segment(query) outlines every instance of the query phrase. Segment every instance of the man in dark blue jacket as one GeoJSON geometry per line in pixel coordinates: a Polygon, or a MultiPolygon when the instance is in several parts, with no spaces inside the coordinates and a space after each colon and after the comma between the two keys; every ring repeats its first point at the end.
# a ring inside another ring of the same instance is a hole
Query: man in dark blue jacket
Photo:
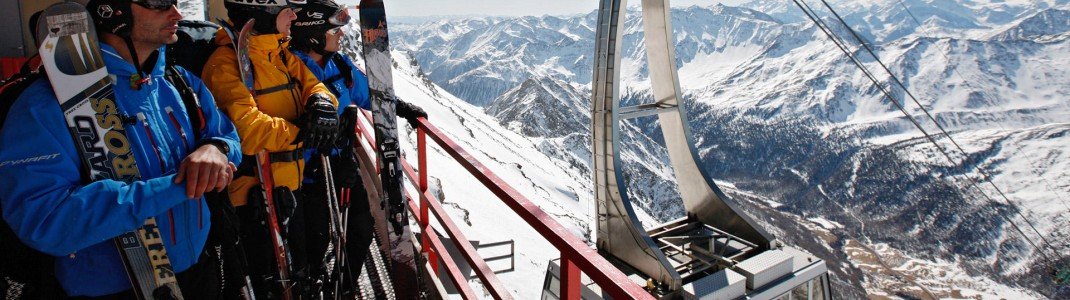
{"type": "Polygon", "coordinates": [[[118,81],[114,86],[119,113],[129,120],[126,132],[142,180],[131,182],[103,180],[86,183],[81,177],[84,168],[53,91],[52,84],[43,78],[27,88],[15,102],[0,134],[0,202],[5,220],[25,244],[56,257],[54,269],[59,283],[69,296],[130,296],[131,284],[112,238],[139,228],[148,217],[155,217],[180,287],[187,299],[211,295],[218,286],[218,262],[205,258],[205,246],[210,226],[210,216],[202,194],[211,191],[222,191],[230,181],[241,156],[236,132],[229,120],[218,111],[211,95],[199,79],[182,70],[183,76],[200,98],[202,112],[187,112],[177,89],[164,78],[165,68],[164,45],[176,41],[177,22],[182,18],[173,0],[92,0],[87,6],[99,30],[104,61],[108,71],[118,81]],[[203,113],[205,126],[192,126],[189,113],[203,113]]]}

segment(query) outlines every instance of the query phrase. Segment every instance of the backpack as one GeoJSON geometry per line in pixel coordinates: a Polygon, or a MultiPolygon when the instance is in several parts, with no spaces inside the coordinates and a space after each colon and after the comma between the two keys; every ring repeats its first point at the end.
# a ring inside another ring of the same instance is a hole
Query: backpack
{"type": "Polygon", "coordinates": [[[33,67],[39,60],[39,56],[35,56],[30,59],[21,67],[20,71],[8,79],[0,82],[0,128],[1,128],[12,105],[22,92],[38,79],[44,77],[44,73],[39,66],[33,67]]]}
{"type": "Polygon", "coordinates": [[[180,66],[198,76],[202,74],[205,63],[218,46],[214,41],[216,32],[220,29],[219,25],[208,21],[190,20],[181,20],[178,24],[179,29],[177,33],[178,41],[167,46],[167,64],[170,65],[180,66]]]}

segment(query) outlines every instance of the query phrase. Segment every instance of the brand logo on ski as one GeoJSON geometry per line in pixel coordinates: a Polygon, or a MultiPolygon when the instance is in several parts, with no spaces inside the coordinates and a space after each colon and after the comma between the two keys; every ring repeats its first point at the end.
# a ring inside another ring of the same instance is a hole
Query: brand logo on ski
{"type": "Polygon", "coordinates": [[[234,0],[234,2],[242,3],[246,4],[267,5],[273,5],[278,6],[278,4],[276,0],[234,0]]]}
{"type": "Polygon", "coordinates": [[[153,263],[154,273],[156,277],[156,285],[161,286],[175,280],[175,274],[171,265],[164,246],[162,238],[159,233],[159,229],[154,219],[149,219],[142,227],[138,229],[138,233],[144,242],[147,249],[149,258],[153,263]]]}
{"type": "Polygon", "coordinates": [[[92,118],[85,116],[75,116],[72,121],[74,125],[71,129],[75,132],[76,136],[77,145],[84,157],[89,163],[90,169],[90,177],[94,180],[109,179],[112,173],[112,169],[107,165],[107,155],[104,148],[97,146],[100,141],[97,129],[92,118]]]}
{"type": "MultiPolygon", "coordinates": [[[[96,113],[96,125],[105,130],[104,139],[104,144],[112,155],[110,159],[111,163],[111,168],[103,166],[94,167],[94,172],[100,173],[100,175],[109,174],[114,170],[115,179],[125,180],[132,180],[139,177],[138,169],[131,152],[131,145],[125,134],[125,130],[121,116],[118,114],[116,105],[110,94],[103,97],[90,99],[91,106],[96,113]]],[[[79,134],[85,129],[93,130],[92,125],[87,128],[79,128],[79,134]]],[[[103,152],[99,149],[95,148],[91,150],[95,153],[103,152]]],[[[85,122],[77,122],[80,125],[85,122]]],[[[94,174],[96,179],[98,174],[94,174]]]]}

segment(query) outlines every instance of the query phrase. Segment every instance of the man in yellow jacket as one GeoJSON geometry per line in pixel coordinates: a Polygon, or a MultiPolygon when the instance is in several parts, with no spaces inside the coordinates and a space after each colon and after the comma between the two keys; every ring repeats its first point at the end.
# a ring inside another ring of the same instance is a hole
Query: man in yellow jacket
{"type": "MultiPolygon", "coordinates": [[[[224,0],[230,21],[227,25],[236,34],[247,21],[254,20],[254,33],[248,45],[248,53],[254,75],[253,92],[243,82],[239,70],[234,41],[224,29],[217,32],[215,42],[219,46],[206,62],[202,78],[215,97],[219,107],[234,123],[241,139],[242,153],[248,156],[265,150],[270,153],[272,171],[275,183],[276,203],[280,208],[279,223],[284,223],[292,268],[290,279],[296,279],[296,293],[308,293],[309,261],[318,261],[316,254],[306,253],[302,201],[325,201],[325,199],[301,199],[301,184],[304,170],[303,149],[331,147],[338,132],[337,101],[327,88],[287,49],[291,22],[297,17],[291,4],[302,4],[304,0],[278,0],[260,1],[224,0]]],[[[276,270],[270,241],[263,220],[265,209],[261,207],[260,181],[254,176],[254,159],[247,158],[245,163],[239,167],[238,176],[228,188],[231,200],[237,208],[255,290],[262,297],[278,297],[276,270]]]]}

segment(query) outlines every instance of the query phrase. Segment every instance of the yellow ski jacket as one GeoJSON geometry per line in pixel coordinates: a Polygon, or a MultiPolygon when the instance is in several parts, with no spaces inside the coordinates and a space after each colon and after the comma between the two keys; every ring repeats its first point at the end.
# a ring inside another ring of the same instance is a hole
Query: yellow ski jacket
{"type": "MultiPolygon", "coordinates": [[[[299,130],[295,122],[304,110],[306,101],[313,93],[324,93],[337,105],[337,100],[329,91],[307,68],[304,64],[287,49],[288,43],[281,34],[254,35],[249,42],[249,58],[253,65],[255,97],[242,81],[232,38],[221,28],[215,35],[215,43],[219,46],[207,61],[202,76],[205,83],[214,96],[219,107],[233,122],[239,134],[243,155],[254,155],[263,150],[275,153],[292,152],[300,147],[293,143],[299,130]]],[[[304,162],[301,158],[288,162],[273,162],[271,167],[276,186],[284,186],[297,191],[303,178],[304,162]]],[[[228,188],[231,201],[235,206],[246,205],[248,190],[260,182],[255,176],[240,176],[234,180],[228,188]]]]}

